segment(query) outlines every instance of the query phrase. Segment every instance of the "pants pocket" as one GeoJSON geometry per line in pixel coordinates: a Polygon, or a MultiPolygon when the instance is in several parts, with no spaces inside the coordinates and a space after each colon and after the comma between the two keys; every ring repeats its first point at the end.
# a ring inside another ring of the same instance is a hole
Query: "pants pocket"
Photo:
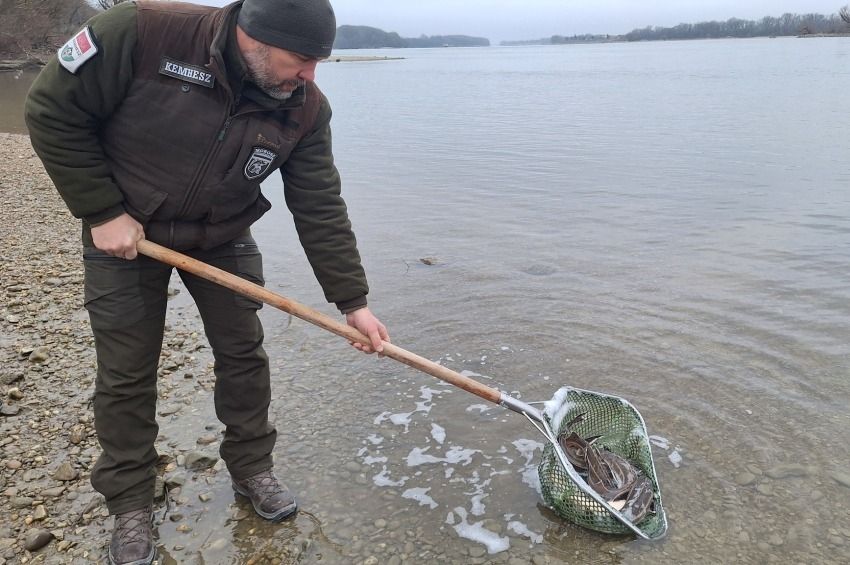
{"type": "MultiPolygon", "coordinates": [[[[256,243],[252,242],[237,242],[232,244],[235,261],[236,273],[239,277],[264,287],[262,256],[256,243]]],[[[263,306],[262,302],[237,294],[236,301],[237,306],[248,308],[259,309],[263,306]]]]}
{"type": "Polygon", "coordinates": [[[154,281],[147,280],[143,281],[141,260],[129,261],[111,256],[95,248],[86,248],[83,255],[85,276],[84,293],[84,304],[89,313],[91,325],[94,329],[117,329],[127,327],[139,322],[155,312],[155,304],[166,298],[157,299],[155,290],[148,288],[154,281]]]}

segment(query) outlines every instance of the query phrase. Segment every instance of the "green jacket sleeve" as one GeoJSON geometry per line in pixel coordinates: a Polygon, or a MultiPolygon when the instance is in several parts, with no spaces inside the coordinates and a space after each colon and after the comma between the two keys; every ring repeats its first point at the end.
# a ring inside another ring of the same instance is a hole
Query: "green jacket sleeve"
{"type": "Polygon", "coordinates": [[[88,22],[98,49],[97,54],[72,73],[60,65],[55,54],[36,79],[27,98],[25,116],[33,147],[73,215],[93,225],[106,221],[123,213],[123,197],[113,178],[98,137],[100,125],[121,102],[129,87],[133,76],[132,57],[137,38],[136,7],[133,2],[126,2],[94,17],[88,22]]]}
{"type": "Polygon", "coordinates": [[[331,110],[327,100],[323,98],[314,128],[296,146],[281,170],[283,178],[286,203],[293,215],[296,229],[303,248],[328,301],[334,302],[341,311],[348,312],[365,305],[368,287],[348,215],[346,205],[341,195],[341,181],[333,160],[330,128],[331,110]]]}

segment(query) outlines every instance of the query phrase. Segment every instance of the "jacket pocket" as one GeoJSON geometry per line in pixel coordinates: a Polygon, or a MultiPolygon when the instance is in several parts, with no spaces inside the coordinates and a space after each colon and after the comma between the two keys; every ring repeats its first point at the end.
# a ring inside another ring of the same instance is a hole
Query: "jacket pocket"
{"type": "Polygon", "coordinates": [[[125,205],[128,209],[129,214],[144,223],[152,218],[154,214],[162,205],[168,197],[167,193],[150,187],[146,187],[142,190],[132,190],[124,193],[125,205]]]}

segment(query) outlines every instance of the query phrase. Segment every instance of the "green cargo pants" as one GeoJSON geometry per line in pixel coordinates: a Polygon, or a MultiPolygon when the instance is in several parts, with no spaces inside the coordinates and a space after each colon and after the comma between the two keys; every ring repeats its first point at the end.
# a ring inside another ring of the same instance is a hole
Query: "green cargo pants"
{"type": "MultiPolygon", "coordinates": [[[[154,495],[156,453],[154,443],[158,433],[156,418],[157,370],[163,339],[168,283],[173,268],[143,256],[131,261],[112,257],[92,247],[84,247],[85,283],[85,302],[94,336],[97,355],[97,375],[94,402],[95,426],[102,453],[92,471],[91,480],[93,487],[105,496],[110,513],[117,514],[144,507],[152,503],[154,495]]],[[[180,276],[197,305],[214,356],[216,381],[214,399],[217,417],[227,427],[219,452],[233,478],[244,478],[272,467],[271,453],[276,439],[276,430],[269,424],[270,376],[268,359],[263,347],[263,330],[256,312],[262,304],[240,296],[218,285],[181,271],[180,276]]],[[[249,232],[226,244],[207,251],[197,250],[185,252],[190,256],[257,283],[263,283],[261,254],[249,232]]]]}

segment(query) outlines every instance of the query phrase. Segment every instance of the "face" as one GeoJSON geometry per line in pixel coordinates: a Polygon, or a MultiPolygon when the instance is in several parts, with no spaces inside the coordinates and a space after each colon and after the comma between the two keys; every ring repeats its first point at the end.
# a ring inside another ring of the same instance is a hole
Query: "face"
{"type": "Polygon", "coordinates": [[[269,96],[278,100],[287,100],[297,88],[315,79],[315,70],[319,59],[308,57],[259,42],[253,44],[242,49],[242,54],[247,66],[249,75],[254,83],[269,96]]]}

